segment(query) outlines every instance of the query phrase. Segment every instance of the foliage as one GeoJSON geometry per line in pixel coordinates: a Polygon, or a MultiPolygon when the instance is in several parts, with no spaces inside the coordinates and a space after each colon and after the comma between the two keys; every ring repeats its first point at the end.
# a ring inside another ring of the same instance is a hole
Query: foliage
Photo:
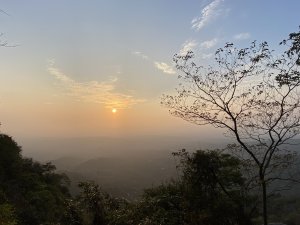
{"type": "Polygon", "coordinates": [[[184,150],[173,154],[181,160],[180,169],[182,175],[180,179],[175,181],[145,190],[140,201],[129,205],[121,211],[116,212],[123,215],[119,221],[115,221],[111,224],[154,225],[174,225],[187,224],[192,225],[197,224],[216,225],[251,224],[250,217],[254,215],[252,210],[251,214],[249,209],[252,203],[244,191],[242,191],[244,181],[239,169],[240,164],[239,160],[231,156],[214,152],[198,151],[193,154],[189,154],[184,150]]]}
{"type": "MultiPolygon", "coordinates": [[[[21,155],[21,149],[13,139],[7,135],[1,134],[0,139],[0,161],[1,175],[0,190],[2,190],[2,198],[5,204],[7,204],[14,208],[14,213],[20,225],[25,224],[29,224],[33,225],[57,223],[60,221],[61,215],[61,211],[63,211],[65,198],[69,195],[67,185],[68,181],[66,177],[63,175],[55,173],[55,167],[49,163],[45,164],[41,164],[30,159],[24,158],[21,155]]],[[[13,209],[6,206],[5,210],[9,210],[13,209]]]]}
{"type": "Polygon", "coordinates": [[[63,224],[76,225],[82,225],[83,223],[82,215],[82,211],[79,205],[79,202],[72,199],[67,199],[65,202],[66,207],[65,208],[64,214],[62,218],[62,222],[63,224]]]}
{"type": "MultiPolygon", "coordinates": [[[[0,187],[0,224],[11,225],[36,224],[52,225],[56,224],[67,225],[165,225],[249,225],[253,224],[251,219],[257,217],[256,196],[251,196],[243,172],[244,162],[228,154],[223,154],[218,151],[198,151],[191,153],[183,150],[173,154],[179,161],[178,169],[179,175],[178,179],[145,190],[142,196],[138,200],[131,202],[125,199],[114,198],[101,189],[99,185],[92,182],[79,182],[80,192],[75,198],[68,195],[67,186],[67,180],[65,176],[55,173],[55,167],[50,164],[41,164],[22,157],[20,148],[10,136],[2,135],[0,141],[0,154],[2,154],[1,162],[6,163],[5,172],[2,171],[0,187]],[[7,154],[7,159],[4,151],[13,151],[7,154]]],[[[297,225],[299,214],[299,199],[280,198],[272,201],[272,207],[270,207],[271,217],[274,221],[282,221],[289,225],[297,225]]]]}
{"type": "Polygon", "coordinates": [[[17,221],[15,214],[15,212],[12,205],[6,203],[4,204],[0,204],[0,225],[16,225],[18,224],[17,221]]]}
{"type": "Polygon", "coordinates": [[[215,151],[210,152],[204,151],[199,151],[189,154],[184,150],[173,154],[180,159],[179,171],[181,175],[180,179],[171,181],[152,188],[146,189],[140,199],[134,202],[129,202],[124,199],[113,198],[102,190],[98,185],[92,182],[80,182],[79,186],[81,190],[80,194],[73,199],[68,201],[65,213],[65,223],[70,224],[97,225],[95,224],[116,225],[192,225],[204,224],[209,225],[247,225],[251,224],[250,217],[254,215],[253,202],[244,187],[244,179],[240,170],[241,165],[239,160],[227,154],[221,154],[215,151]]]}
{"type": "Polygon", "coordinates": [[[227,154],[221,154],[216,151],[198,151],[192,154],[189,154],[184,150],[174,154],[179,157],[180,155],[183,168],[182,184],[184,192],[184,198],[186,199],[184,208],[186,209],[188,217],[192,224],[246,224],[250,224],[250,219],[253,215],[255,207],[250,207],[252,202],[250,197],[244,185],[244,178],[241,172],[241,161],[234,157],[227,154]]]}
{"type": "Polygon", "coordinates": [[[112,224],[116,225],[122,220],[121,217],[124,216],[126,217],[125,213],[130,204],[126,201],[121,199],[111,197],[111,196],[101,189],[99,185],[91,181],[89,182],[80,182],[78,185],[81,191],[75,198],[66,201],[67,206],[65,210],[65,214],[63,220],[65,224],[69,224],[100,225],[112,224]]]}
{"type": "Polygon", "coordinates": [[[82,191],[78,197],[85,210],[86,215],[90,214],[91,220],[91,224],[96,225],[101,225],[105,224],[104,199],[105,201],[106,196],[105,196],[104,192],[101,191],[99,185],[95,184],[92,182],[82,182],[78,184],[82,191]]]}
{"type": "Polygon", "coordinates": [[[270,200],[270,219],[273,221],[281,221],[285,224],[290,225],[300,225],[300,200],[299,196],[282,196],[278,195],[270,200]]]}
{"type": "Polygon", "coordinates": [[[14,140],[10,137],[6,135],[0,133],[0,183],[3,183],[9,179],[11,179],[16,176],[17,172],[20,170],[21,166],[21,161],[22,161],[20,153],[21,149],[14,140]]]}
{"type": "Polygon", "coordinates": [[[158,225],[162,224],[171,225],[182,224],[183,220],[182,197],[182,193],[180,189],[175,182],[168,184],[163,184],[157,187],[145,190],[144,194],[142,195],[141,200],[127,208],[126,212],[125,223],[124,222],[124,216],[122,222],[118,222],[117,224],[147,225],[158,225]]]}

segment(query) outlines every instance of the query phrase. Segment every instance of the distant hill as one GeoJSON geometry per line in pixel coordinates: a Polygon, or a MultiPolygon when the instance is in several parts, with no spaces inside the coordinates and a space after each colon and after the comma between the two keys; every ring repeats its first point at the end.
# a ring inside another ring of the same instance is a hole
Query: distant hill
{"type": "Polygon", "coordinates": [[[140,155],[136,157],[102,157],[83,161],[79,159],[66,157],[51,161],[59,171],[66,173],[70,178],[72,182],[72,186],[71,190],[76,193],[78,189],[76,188],[77,182],[85,180],[93,180],[102,186],[105,190],[114,195],[131,199],[138,197],[139,194],[141,194],[143,189],[154,186],[163,182],[169,181],[172,178],[176,178],[176,163],[170,154],[162,153],[154,155],[148,154],[140,155]]]}
{"type": "Polygon", "coordinates": [[[67,174],[70,178],[72,182],[72,193],[79,190],[75,187],[79,181],[86,180],[94,180],[112,194],[129,198],[134,198],[140,194],[144,188],[151,187],[172,178],[176,177],[176,164],[171,153],[184,148],[191,150],[213,148],[226,146],[226,142],[222,139],[201,140],[197,137],[148,136],[140,136],[138,137],[90,137],[68,138],[51,138],[25,139],[20,141],[25,156],[31,157],[42,162],[46,162],[50,161],[56,166],[58,170],[67,174]]]}
{"type": "MultiPolygon", "coordinates": [[[[24,140],[21,143],[24,155],[28,156],[43,162],[50,161],[56,166],[58,170],[66,173],[70,178],[72,182],[72,193],[77,191],[76,185],[79,181],[88,180],[94,180],[106,190],[115,195],[130,198],[134,198],[138,196],[144,188],[150,187],[176,177],[176,165],[175,160],[170,153],[185,148],[192,151],[199,149],[204,149],[223,148],[231,141],[227,139],[208,139],[204,141],[193,137],[173,137],[151,136],[145,136],[143,137],[117,138],[105,137],[69,138],[52,138],[24,140]]],[[[298,150],[300,146],[300,139],[293,140],[293,145],[287,146],[289,149],[298,150]]]]}
{"type": "Polygon", "coordinates": [[[69,157],[83,159],[87,160],[92,158],[105,157],[128,155],[129,154],[133,156],[143,154],[144,151],[151,152],[164,151],[170,153],[179,150],[183,148],[195,150],[195,149],[220,148],[226,146],[227,143],[231,143],[226,139],[213,137],[209,139],[204,140],[199,137],[184,137],[162,136],[138,136],[136,137],[89,137],[67,138],[49,138],[27,139],[20,140],[19,142],[23,149],[23,154],[26,156],[32,157],[40,161],[46,161],[58,159],[64,157],[69,157]]]}

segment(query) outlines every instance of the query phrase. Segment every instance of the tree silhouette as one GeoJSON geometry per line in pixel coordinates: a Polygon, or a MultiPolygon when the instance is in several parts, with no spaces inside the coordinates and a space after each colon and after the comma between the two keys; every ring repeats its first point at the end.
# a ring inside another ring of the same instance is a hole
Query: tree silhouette
{"type": "Polygon", "coordinates": [[[270,182],[276,180],[286,180],[286,177],[282,176],[282,171],[292,163],[295,158],[295,153],[286,148],[290,141],[300,133],[300,98],[299,94],[300,74],[299,66],[300,62],[300,32],[290,34],[288,39],[279,44],[287,48],[279,57],[275,52],[270,50],[267,41],[257,44],[254,40],[248,48],[237,49],[232,43],[227,43],[224,48],[218,49],[215,54],[215,64],[207,67],[199,66],[194,61],[195,57],[194,53],[190,51],[185,55],[178,54],[173,57],[176,67],[182,74],[178,77],[182,82],[177,89],[177,95],[163,95],[162,104],[170,109],[170,113],[187,121],[199,125],[211,125],[216,128],[225,129],[226,134],[234,138],[235,142],[232,146],[235,153],[246,153],[243,157],[253,165],[256,179],[251,179],[259,184],[261,188],[264,224],[268,224],[267,209],[267,187],[270,182]]]}
{"type": "Polygon", "coordinates": [[[61,218],[61,213],[64,209],[64,205],[65,199],[70,197],[67,186],[68,184],[68,180],[66,176],[55,172],[55,166],[49,163],[41,164],[28,158],[23,158],[21,154],[21,147],[9,136],[4,134],[0,134],[0,218],[0,225],[3,220],[5,224],[29,224],[33,225],[42,224],[55,224],[59,222],[61,218]]]}

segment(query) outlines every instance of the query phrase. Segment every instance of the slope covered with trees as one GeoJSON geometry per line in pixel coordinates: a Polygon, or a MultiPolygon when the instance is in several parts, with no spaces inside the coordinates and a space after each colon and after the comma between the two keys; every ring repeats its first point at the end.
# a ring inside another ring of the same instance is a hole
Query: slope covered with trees
{"type": "MultiPolygon", "coordinates": [[[[261,224],[262,221],[258,214],[259,210],[257,195],[248,188],[246,178],[243,172],[244,162],[233,156],[215,151],[197,151],[191,154],[184,150],[173,153],[177,160],[178,179],[169,181],[155,187],[144,190],[143,194],[138,199],[131,201],[124,198],[114,197],[102,190],[100,186],[93,182],[79,182],[79,194],[71,197],[68,191],[68,179],[65,175],[55,172],[55,167],[50,164],[41,164],[30,159],[22,157],[20,147],[9,135],[1,134],[0,139],[0,158],[1,174],[0,191],[0,225],[25,225],[29,224],[68,225],[156,225],[160,224],[169,225],[196,225],[200,224],[211,225],[242,225],[261,224]]],[[[300,215],[299,197],[278,197],[273,199],[270,209],[270,218],[274,221],[284,221],[289,225],[298,225],[297,221],[300,215]]]]}
{"type": "Polygon", "coordinates": [[[60,220],[64,205],[64,201],[69,195],[67,186],[68,180],[64,175],[61,175],[54,172],[55,168],[52,164],[41,164],[30,159],[21,157],[21,147],[9,136],[1,133],[0,138],[0,216],[2,224],[45,224],[45,222],[54,224],[60,220]]]}

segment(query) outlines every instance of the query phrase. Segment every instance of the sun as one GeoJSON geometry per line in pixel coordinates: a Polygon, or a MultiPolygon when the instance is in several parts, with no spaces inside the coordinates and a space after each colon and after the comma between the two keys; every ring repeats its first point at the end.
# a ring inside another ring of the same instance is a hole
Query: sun
{"type": "Polygon", "coordinates": [[[117,113],[117,109],[113,108],[112,111],[112,113],[117,113]]]}

